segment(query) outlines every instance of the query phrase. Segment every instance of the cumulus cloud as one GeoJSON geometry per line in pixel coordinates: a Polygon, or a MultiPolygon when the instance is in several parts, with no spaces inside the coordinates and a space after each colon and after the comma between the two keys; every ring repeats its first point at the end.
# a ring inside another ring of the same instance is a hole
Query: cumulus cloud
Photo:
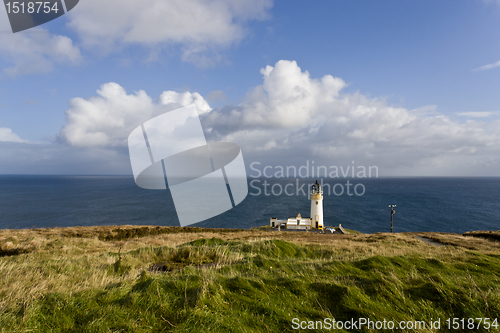
{"type": "Polygon", "coordinates": [[[59,140],[74,146],[84,147],[103,146],[126,146],[126,140],[131,131],[145,121],[167,111],[192,104],[196,106],[200,114],[211,111],[210,107],[200,94],[187,92],[179,93],[172,91],[164,91],[155,101],[142,90],[128,95],[124,88],[118,84],[111,82],[102,85],[97,92],[98,96],[87,98],[74,98],[69,101],[69,108],[65,111],[66,117],[66,123],[59,133],[59,140]]]}
{"type": "Polygon", "coordinates": [[[254,161],[272,165],[303,165],[306,160],[315,161],[317,165],[351,165],[353,160],[358,165],[377,165],[382,175],[499,175],[500,165],[500,120],[490,117],[486,123],[475,114],[464,113],[458,120],[438,113],[436,106],[426,106],[412,110],[389,105],[384,99],[370,98],[360,93],[345,93],[341,90],[347,85],[342,79],[329,75],[314,79],[294,61],[281,60],[274,65],[262,69],[263,83],[251,90],[240,105],[212,109],[202,96],[196,93],[165,91],[154,100],[143,91],[127,94],[123,88],[114,82],[102,85],[96,96],[87,99],[77,98],[70,100],[66,116],[66,123],[59,135],[60,140],[78,147],[96,147],[105,151],[126,150],[126,138],[135,127],[160,113],[193,103],[197,106],[208,141],[227,141],[237,143],[242,147],[247,165],[254,161]]]}
{"type": "Polygon", "coordinates": [[[20,138],[17,134],[13,133],[12,129],[3,127],[1,128],[0,129],[0,142],[29,142],[28,140],[24,140],[20,138]]]}
{"type": "Polygon", "coordinates": [[[245,101],[240,107],[233,109],[227,114],[221,116],[223,112],[215,112],[210,119],[216,119],[218,126],[224,126],[231,128],[245,127],[290,128],[304,125],[322,119],[321,110],[329,107],[333,100],[337,98],[340,91],[347,84],[341,79],[326,74],[321,80],[312,79],[307,71],[302,72],[295,61],[288,61],[280,60],[275,67],[269,66],[260,70],[264,81],[263,85],[255,87],[246,97],[245,101]]]}
{"type": "Polygon", "coordinates": [[[272,0],[215,0],[211,1],[195,0],[191,1],[175,0],[152,0],[140,2],[133,0],[87,0],[79,3],[78,10],[72,11],[68,14],[70,19],[69,25],[77,32],[85,45],[95,47],[105,52],[109,52],[122,46],[133,44],[139,44],[150,47],[155,47],[168,44],[179,45],[183,50],[182,59],[202,66],[209,65],[219,58],[218,49],[227,47],[240,41],[246,35],[245,23],[251,20],[262,20],[269,16],[268,11],[272,5],[272,0]]]}
{"type": "Polygon", "coordinates": [[[444,172],[460,163],[465,167],[474,168],[482,160],[488,161],[489,165],[498,165],[498,154],[500,150],[500,123],[496,121],[485,123],[469,119],[463,124],[443,115],[429,115],[427,111],[435,111],[434,105],[413,110],[388,105],[385,100],[369,98],[359,93],[348,94],[341,91],[346,85],[342,79],[327,75],[319,79],[312,78],[293,61],[282,60],[273,65],[262,69],[263,84],[254,88],[241,105],[214,110],[202,118],[213,140],[226,140],[238,143],[256,159],[274,159],[276,164],[282,161],[313,159],[334,163],[350,163],[353,159],[358,163],[375,164],[387,169],[424,170],[444,172]]]}
{"type": "MultiPolygon", "coordinates": [[[[12,77],[29,74],[46,73],[52,71],[55,63],[80,64],[83,59],[79,48],[73,44],[72,40],[66,36],[50,34],[47,30],[36,28],[38,29],[14,34],[10,33],[0,34],[0,54],[4,60],[9,64],[2,69],[4,73],[12,77]]],[[[7,15],[5,11],[0,11],[0,30],[5,31],[11,31],[7,15]]]]}

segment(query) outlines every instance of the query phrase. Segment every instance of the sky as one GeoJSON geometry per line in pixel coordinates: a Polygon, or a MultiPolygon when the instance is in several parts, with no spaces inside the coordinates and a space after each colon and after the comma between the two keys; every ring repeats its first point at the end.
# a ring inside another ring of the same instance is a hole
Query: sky
{"type": "Polygon", "coordinates": [[[153,116],[152,110],[157,103],[170,104],[172,108],[196,104],[207,140],[235,142],[241,147],[247,167],[256,161],[259,166],[301,166],[308,162],[328,166],[356,165],[378,167],[380,176],[500,176],[500,1],[489,0],[397,1],[317,1],[225,0],[202,1],[162,0],[139,1],[133,0],[81,0],[75,8],[58,19],[22,32],[12,33],[5,10],[0,10],[0,174],[132,174],[126,139],[132,130],[153,116]]]}

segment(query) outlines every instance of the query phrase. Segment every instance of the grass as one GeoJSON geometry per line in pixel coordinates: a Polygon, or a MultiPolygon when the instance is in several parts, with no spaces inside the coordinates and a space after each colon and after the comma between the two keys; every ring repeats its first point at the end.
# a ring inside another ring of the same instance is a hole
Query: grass
{"type": "MultiPolygon", "coordinates": [[[[448,245],[438,247],[425,243],[409,234],[373,234],[323,235],[311,233],[276,232],[263,229],[243,230],[227,230],[142,227],[115,227],[69,228],[26,230],[0,230],[0,247],[0,332],[230,332],[269,332],[292,331],[292,319],[309,320],[364,318],[400,321],[457,318],[500,318],[500,243],[492,239],[466,235],[427,233],[417,234],[448,245]]],[[[423,332],[434,332],[428,327],[423,332]]]]}

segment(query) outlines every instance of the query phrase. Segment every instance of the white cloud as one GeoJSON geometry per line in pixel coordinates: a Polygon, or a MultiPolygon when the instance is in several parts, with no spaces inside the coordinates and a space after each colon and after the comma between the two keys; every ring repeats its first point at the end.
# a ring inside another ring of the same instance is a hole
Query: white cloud
{"type": "Polygon", "coordinates": [[[66,123],[59,133],[59,139],[74,146],[86,147],[99,146],[126,146],[126,140],[131,131],[145,121],[168,110],[192,104],[196,106],[200,114],[212,110],[207,102],[197,93],[179,93],[172,91],[164,91],[155,101],[142,90],[128,95],[123,87],[115,83],[105,83],[97,92],[98,96],[86,99],[80,98],[74,98],[69,101],[69,107],[66,111],[66,123]]]}
{"type": "Polygon", "coordinates": [[[228,119],[220,119],[221,121],[235,125],[291,128],[297,126],[306,124],[312,120],[317,120],[313,117],[330,104],[338,95],[341,89],[346,85],[344,81],[327,74],[321,80],[311,79],[308,71],[302,72],[295,62],[280,60],[275,67],[269,66],[260,70],[264,80],[263,85],[255,88],[246,98],[240,109],[234,110],[228,119]]]}
{"type": "Polygon", "coordinates": [[[427,111],[435,111],[434,105],[417,110],[409,110],[388,105],[384,100],[369,98],[359,93],[342,94],[341,90],[345,85],[343,80],[327,75],[320,79],[311,78],[307,71],[302,71],[294,61],[283,60],[261,70],[263,77],[263,84],[253,89],[240,106],[214,110],[205,116],[203,121],[213,139],[236,142],[254,159],[281,161],[321,160],[327,163],[361,163],[379,166],[386,169],[418,173],[446,172],[447,168],[456,168],[458,162],[465,169],[475,168],[480,160],[489,160],[488,164],[499,166],[500,145],[500,122],[485,123],[469,120],[465,123],[459,123],[443,115],[428,115],[427,111]]]}
{"type": "Polygon", "coordinates": [[[96,47],[102,51],[108,53],[121,47],[132,44],[139,44],[150,47],[169,44],[182,46],[183,60],[195,63],[200,66],[206,66],[220,60],[219,49],[227,47],[242,40],[246,34],[245,23],[251,20],[261,20],[268,17],[268,11],[272,5],[272,0],[217,0],[211,1],[195,0],[191,1],[177,0],[151,0],[144,2],[133,0],[86,0],[79,3],[77,10],[71,11],[68,15],[70,19],[69,25],[77,32],[86,46],[96,47]]]}
{"type": "Polygon", "coordinates": [[[25,142],[25,143],[29,142],[28,140],[24,140],[20,138],[17,134],[13,133],[12,129],[3,127],[1,128],[0,129],[0,142],[25,142]]]}
{"type": "Polygon", "coordinates": [[[12,65],[3,69],[4,73],[12,77],[29,74],[46,73],[52,71],[54,67],[53,63],[59,63],[80,64],[83,58],[78,47],[73,45],[72,41],[68,37],[59,35],[52,35],[41,29],[39,33],[25,34],[21,33],[13,34],[0,34],[0,54],[12,65]]]}
{"type": "Polygon", "coordinates": [[[411,113],[418,115],[426,115],[437,114],[437,105],[429,105],[425,106],[410,110],[411,113]]]}
{"type": "Polygon", "coordinates": [[[360,93],[343,93],[341,89],[347,85],[342,79],[327,75],[319,79],[313,78],[293,61],[282,60],[273,65],[262,69],[263,84],[256,87],[244,98],[244,102],[235,107],[228,106],[212,110],[203,97],[197,93],[165,91],[155,101],[143,91],[128,95],[123,88],[114,82],[102,85],[97,97],[72,99],[66,112],[67,122],[59,134],[60,139],[72,145],[101,149],[101,153],[126,150],[126,138],[135,127],[161,112],[159,105],[172,109],[193,103],[197,105],[208,140],[226,141],[238,143],[242,147],[247,165],[253,161],[277,165],[303,165],[306,160],[316,161],[316,165],[351,165],[353,160],[358,165],[377,165],[381,175],[500,175],[500,120],[492,119],[488,122],[477,121],[477,113],[463,113],[465,120],[456,121],[447,116],[438,114],[437,106],[427,106],[412,110],[388,105],[384,99],[369,98],[360,93]]]}
{"type": "Polygon", "coordinates": [[[485,65],[475,69],[472,71],[478,72],[476,71],[480,71],[489,70],[498,67],[500,67],[500,61],[497,61],[497,62],[490,64],[485,65]]]}
{"type": "MultiPolygon", "coordinates": [[[[52,71],[54,67],[54,63],[78,64],[82,62],[82,57],[79,48],[73,44],[72,40],[66,36],[56,35],[50,33],[44,29],[36,28],[26,32],[12,33],[4,33],[0,34],[0,55],[9,64],[2,69],[4,73],[12,77],[29,74],[46,73],[52,71]]],[[[0,30],[7,32],[11,30],[6,12],[0,10],[0,30]]]]}
{"type": "Polygon", "coordinates": [[[461,112],[457,114],[460,116],[462,116],[474,118],[486,118],[491,117],[495,115],[500,113],[499,111],[471,111],[469,112],[461,112]]]}
{"type": "MultiPolygon", "coordinates": [[[[246,24],[252,20],[262,20],[269,17],[269,10],[272,6],[272,0],[216,0],[212,1],[154,0],[139,2],[135,0],[86,0],[79,3],[77,9],[71,11],[64,17],[69,19],[68,25],[76,31],[83,47],[97,49],[105,54],[118,51],[124,47],[131,45],[141,45],[151,49],[149,61],[159,58],[165,46],[172,45],[180,48],[182,61],[190,62],[199,67],[209,67],[225,59],[220,52],[231,45],[239,43],[247,34],[246,24]]],[[[52,34],[40,27],[25,32],[0,34],[0,56],[8,63],[3,69],[5,74],[12,77],[23,75],[52,72],[55,63],[80,64],[83,60],[80,49],[69,37],[52,34]]],[[[11,31],[6,11],[0,11],[0,31],[11,31]]]]}

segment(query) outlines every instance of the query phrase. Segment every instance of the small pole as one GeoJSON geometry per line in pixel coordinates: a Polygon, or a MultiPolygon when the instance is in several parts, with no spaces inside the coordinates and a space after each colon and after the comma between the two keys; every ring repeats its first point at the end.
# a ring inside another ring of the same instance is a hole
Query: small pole
{"type": "Polygon", "coordinates": [[[393,216],[395,213],[395,209],[393,208],[397,206],[395,205],[389,205],[389,206],[391,209],[391,233],[393,233],[393,216]]]}

